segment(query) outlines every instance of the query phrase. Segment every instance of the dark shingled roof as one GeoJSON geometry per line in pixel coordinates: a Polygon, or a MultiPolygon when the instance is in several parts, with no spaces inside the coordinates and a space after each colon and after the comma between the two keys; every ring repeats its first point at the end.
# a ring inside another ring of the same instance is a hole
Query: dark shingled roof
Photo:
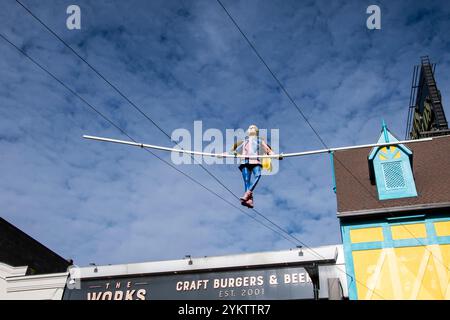
{"type": "Polygon", "coordinates": [[[0,217],[0,262],[16,267],[21,266],[28,266],[26,274],[43,274],[65,272],[71,263],[43,245],[16,227],[0,217]]]}
{"type": "Polygon", "coordinates": [[[335,165],[337,205],[338,216],[345,216],[410,210],[443,207],[450,207],[450,135],[441,137],[436,137],[431,141],[420,142],[408,144],[408,148],[413,152],[413,170],[418,196],[416,197],[379,201],[376,186],[371,184],[369,176],[368,156],[372,148],[355,149],[335,152],[335,165]]]}

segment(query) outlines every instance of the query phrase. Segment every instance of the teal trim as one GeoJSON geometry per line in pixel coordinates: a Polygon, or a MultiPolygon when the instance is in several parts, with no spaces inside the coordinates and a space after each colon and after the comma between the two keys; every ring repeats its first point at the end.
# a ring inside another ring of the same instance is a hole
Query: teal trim
{"type": "Polygon", "coordinates": [[[385,142],[388,143],[389,141],[389,137],[387,131],[387,127],[385,122],[383,118],[382,123],[382,127],[384,135],[385,142]]]}
{"type": "Polygon", "coordinates": [[[378,242],[359,243],[355,244],[350,244],[351,249],[352,253],[354,251],[374,250],[378,249],[389,248],[415,247],[425,246],[432,245],[441,245],[450,244],[450,236],[445,236],[443,237],[438,237],[433,240],[425,238],[409,239],[393,240],[391,245],[387,245],[386,243],[378,242]]]}
{"type": "Polygon", "coordinates": [[[450,244],[450,236],[443,236],[441,237],[437,237],[437,244],[450,244]]]}
{"type": "Polygon", "coordinates": [[[345,226],[341,226],[341,231],[343,242],[344,252],[344,256],[346,268],[347,276],[347,284],[349,300],[357,300],[358,296],[357,295],[357,290],[355,276],[354,266],[352,253],[350,240],[349,233],[349,227],[345,226]]]}
{"type": "Polygon", "coordinates": [[[384,247],[383,244],[383,242],[379,241],[377,242],[373,242],[355,243],[351,243],[351,247],[352,251],[370,250],[375,249],[380,249],[384,247]]]}
{"type": "Polygon", "coordinates": [[[388,221],[397,220],[401,220],[418,219],[425,218],[425,214],[421,214],[421,215],[402,216],[398,217],[388,217],[387,219],[388,221]]]}
{"type": "Polygon", "coordinates": [[[425,222],[427,235],[428,238],[435,238],[437,237],[435,227],[433,223],[433,222],[428,220],[428,221],[425,222]]]}
{"type": "Polygon", "coordinates": [[[333,151],[329,152],[330,154],[331,165],[332,173],[332,178],[333,190],[335,194],[336,192],[336,182],[335,177],[334,160],[334,152],[333,151]]]}
{"type": "Polygon", "coordinates": [[[426,224],[427,220],[423,219],[413,221],[412,220],[408,221],[400,222],[402,221],[394,222],[388,221],[388,224],[391,226],[405,225],[418,224],[426,224]]]}
{"type": "Polygon", "coordinates": [[[349,227],[353,230],[354,229],[362,229],[376,227],[382,227],[382,225],[383,221],[377,220],[376,221],[372,221],[369,223],[365,223],[364,225],[361,221],[348,223],[343,224],[344,226],[349,227]]]}
{"type": "Polygon", "coordinates": [[[392,248],[405,247],[425,246],[433,244],[437,244],[437,242],[433,243],[430,239],[426,238],[413,238],[411,239],[405,239],[393,240],[393,243],[392,248]]]}
{"type": "Polygon", "coordinates": [[[433,223],[444,221],[449,221],[450,219],[440,218],[435,219],[411,221],[405,223],[398,222],[394,223],[385,223],[387,222],[372,223],[363,225],[345,226],[348,234],[348,243],[352,250],[365,250],[387,248],[391,248],[413,246],[423,246],[437,244],[443,244],[450,243],[450,236],[446,236],[440,237],[436,236],[435,229],[433,223]],[[411,234],[411,238],[405,239],[393,240],[390,227],[403,225],[406,226],[412,224],[416,224],[421,223],[425,224],[427,235],[426,237],[418,238],[414,238],[411,234]],[[350,230],[364,229],[375,227],[381,227],[383,231],[383,241],[356,243],[351,243],[350,236],[350,230]]]}
{"type": "Polygon", "coordinates": [[[389,224],[385,222],[383,223],[382,224],[384,241],[383,242],[383,248],[388,248],[393,247],[393,242],[389,224]]]}
{"type": "Polygon", "coordinates": [[[450,236],[445,236],[443,237],[436,237],[436,239],[421,238],[415,239],[409,239],[393,240],[390,245],[384,242],[374,242],[360,243],[350,244],[351,251],[374,250],[376,249],[391,248],[412,247],[434,245],[439,244],[450,244],[450,236]]]}
{"type": "MultiPolygon", "coordinates": [[[[384,143],[388,142],[389,141],[396,142],[394,141],[399,141],[396,137],[391,134],[389,130],[387,130],[388,138],[387,142],[385,136],[384,138],[383,130],[381,133],[378,140],[377,139],[377,143],[384,143]]],[[[413,152],[403,144],[398,144],[396,145],[392,145],[397,147],[403,151],[412,160],[413,152]]],[[[369,155],[368,160],[371,161],[373,160],[378,152],[382,147],[374,147],[369,155]]]]}

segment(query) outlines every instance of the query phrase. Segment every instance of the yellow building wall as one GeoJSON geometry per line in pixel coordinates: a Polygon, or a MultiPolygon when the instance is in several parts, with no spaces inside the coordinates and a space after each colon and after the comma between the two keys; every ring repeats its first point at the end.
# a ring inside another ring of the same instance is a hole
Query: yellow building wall
{"type": "Polygon", "coordinates": [[[377,299],[400,299],[404,300],[409,299],[434,299],[450,299],[450,284],[449,280],[450,274],[448,268],[450,265],[450,245],[439,245],[393,248],[389,248],[354,251],[353,254],[355,276],[357,280],[357,287],[358,299],[366,300],[377,299]]]}
{"type": "Polygon", "coordinates": [[[425,224],[421,223],[417,224],[415,224],[401,225],[393,226],[389,229],[391,229],[392,239],[395,240],[405,239],[418,238],[423,238],[427,237],[425,224]]]}
{"type": "Polygon", "coordinates": [[[450,221],[446,221],[442,222],[435,222],[434,225],[436,231],[436,235],[439,236],[450,236],[450,221]]]}
{"type": "Polygon", "coordinates": [[[379,241],[383,241],[383,237],[382,228],[380,227],[374,227],[372,228],[366,228],[356,229],[350,230],[350,234],[351,242],[353,243],[372,242],[379,241]]]}
{"type": "Polygon", "coordinates": [[[362,300],[397,299],[405,300],[409,299],[416,300],[438,300],[443,299],[450,300],[450,244],[445,243],[436,243],[439,237],[448,237],[450,233],[450,221],[441,221],[432,223],[435,231],[433,235],[428,235],[425,223],[415,223],[384,226],[384,232],[382,226],[374,226],[366,228],[356,227],[349,230],[349,241],[354,245],[351,251],[356,288],[357,298],[362,300]],[[372,248],[370,244],[364,249],[364,243],[374,243],[379,240],[379,248],[372,248]],[[426,241],[430,236],[434,237],[432,241],[426,241]],[[392,243],[402,243],[398,246],[392,243]]]}

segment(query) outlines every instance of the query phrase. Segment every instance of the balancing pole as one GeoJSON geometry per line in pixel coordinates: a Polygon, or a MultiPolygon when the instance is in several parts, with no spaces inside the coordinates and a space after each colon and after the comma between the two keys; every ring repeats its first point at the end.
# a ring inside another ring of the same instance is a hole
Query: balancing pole
{"type": "Polygon", "coordinates": [[[411,140],[396,141],[385,143],[379,143],[342,147],[316,150],[282,154],[266,155],[246,156],[235,154],[226,154],[208,153],[196,151],[172,148],[160,146],[121,140],[99,137],[95,136],[83,135],[83,138],[92,140],[122,144],[145,148],[171,152],[185,153],[187,154],[221,158],[243,158],[247,159],[268,158],[277,159],[291,157],[297,157],[316,154],[329,153],[339,151],[363,148],[372,147],[377,147],[390,146],[402,144],[406,144],[429,141],[433,140],[433,138],[427,138],[411,140]]]}

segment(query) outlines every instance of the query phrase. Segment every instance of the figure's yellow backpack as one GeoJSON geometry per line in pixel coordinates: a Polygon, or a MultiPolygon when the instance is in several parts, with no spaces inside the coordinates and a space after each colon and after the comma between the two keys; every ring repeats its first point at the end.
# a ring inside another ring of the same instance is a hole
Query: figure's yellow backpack
{"type": "Polygon", "coordinates": [[[272,171],[272,167],[271,158],[262,158],[262,168],[267,171],[270,172],[272,171]]]}

